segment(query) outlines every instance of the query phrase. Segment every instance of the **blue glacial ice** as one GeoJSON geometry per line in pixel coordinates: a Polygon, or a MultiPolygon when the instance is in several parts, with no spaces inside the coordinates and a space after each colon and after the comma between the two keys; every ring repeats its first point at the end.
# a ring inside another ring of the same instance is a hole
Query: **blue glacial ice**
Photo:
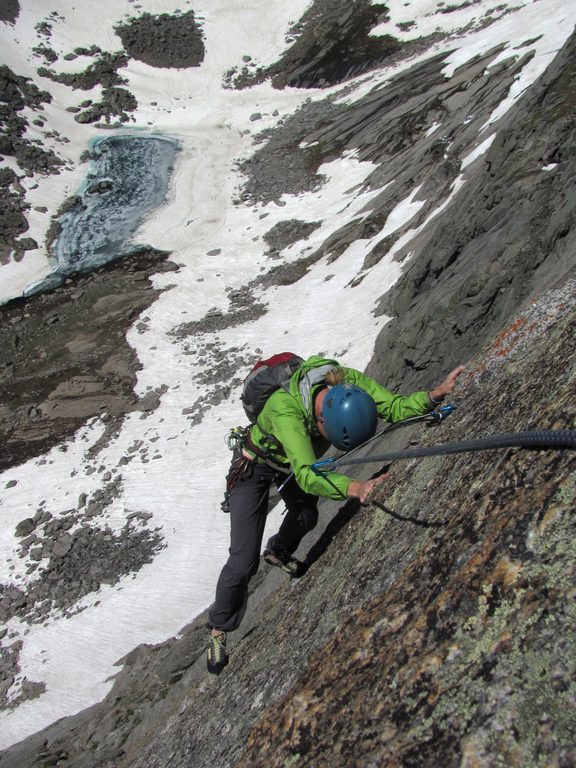
{"type": "Polygon", "coordinates": [[[175,139],[159,136],[122,135],[96,139],[91,146],[92,160],[87,177],[77,193],[78,203],[59,218],[61,230],[52,248],[54,268],[42,281],[26,288],[26,295],[56,287],[71,274],[90,271],[136,250],[130,240],[147,215],[165,201],[169,180],[179,146],[175,139]]]}

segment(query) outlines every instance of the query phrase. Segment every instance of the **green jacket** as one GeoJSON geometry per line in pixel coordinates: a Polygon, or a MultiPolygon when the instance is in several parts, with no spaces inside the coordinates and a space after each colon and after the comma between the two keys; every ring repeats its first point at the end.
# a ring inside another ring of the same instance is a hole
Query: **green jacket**
{"type": "MultiPolygon", "coordinates": [[[[352,478],[332,472],[323,477],[316,474],[310,467],[331,445],[319,433],[313,411],[313,393],[324,383],[313,380],[322,374],[321,368],[327,371],[329,367],[340,365],[336,361],[314,356],[304,361],[291,378],[289,392],[279,388],[269,397],[255,424],[251,427],[250,438],[254,446],[278,464],[289,464],[300,487],[310,494],[336,499],[345,497],[352,478]]],[[[426,413],[434,409],[427,392],[418,392],[406,397],[391,392],[357,370],[340,366],[344,371],[345,382],[358,385],[374,398],[379,417],[387,421],[394,422],[426,413]]]]}

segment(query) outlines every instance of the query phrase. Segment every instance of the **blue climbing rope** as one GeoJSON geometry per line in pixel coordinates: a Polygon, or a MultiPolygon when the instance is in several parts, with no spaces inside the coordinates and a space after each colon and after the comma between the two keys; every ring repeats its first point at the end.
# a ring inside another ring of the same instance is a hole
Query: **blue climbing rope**
{"type": "Polygon", "coordinates": [[[576,448],[576,430],[532,430],[530,431],[497,434],[473,440],[469,440],[424,447],[416,447],[375,456],[350,458],[347,454],[341,457],[328,458],[314,463],[311,468],[319,474],[323,474],[324,468],[329,471],[336,467],[356,464],[371,463],[384,463],[398,460],[450,454],[508,448],[557,449],[576,448]]]}

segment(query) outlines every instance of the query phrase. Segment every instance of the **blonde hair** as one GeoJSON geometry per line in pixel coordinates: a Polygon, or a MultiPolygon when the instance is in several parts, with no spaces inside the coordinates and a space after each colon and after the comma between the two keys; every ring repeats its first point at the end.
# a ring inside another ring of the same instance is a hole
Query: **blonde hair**
{"type": "Polygon", "coordinates": [[[325,380],[326,384],[330,386],[334,386],[344,381],[344,373],[343,369],[339,366],[333,366],[325,376],[325,380]]]}

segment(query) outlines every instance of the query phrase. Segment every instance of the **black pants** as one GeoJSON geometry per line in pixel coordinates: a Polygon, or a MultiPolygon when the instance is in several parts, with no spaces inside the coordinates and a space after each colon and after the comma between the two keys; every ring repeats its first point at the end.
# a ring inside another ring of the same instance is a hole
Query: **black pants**
{"type": "MultiPolygon", "coordinates": [[[[231,540],[228,559],[222,570],[217,584],[215,601],[210,609],[209,622],[212,627],[226,631],[232,631],[240,625],[246,609],[249,580],[257,573],[266,519],[270,486],[274,481],[278,487],[287,479],[285,474],[265,464],[251,460],[230,491],[229,500],[230,506],[231,540]]],[[[287,511],[278,533],[269,539],[269,544],[273,549],[293,553],[306,533],[314,528],[318,520],[317,497],[304,492],[292,477],[280,492],[281,496],[287,507],[287,511]]],[[[230,472],[234,471],[235,463],[242,459],[241,453],[235,452],[230,472]]]]}

